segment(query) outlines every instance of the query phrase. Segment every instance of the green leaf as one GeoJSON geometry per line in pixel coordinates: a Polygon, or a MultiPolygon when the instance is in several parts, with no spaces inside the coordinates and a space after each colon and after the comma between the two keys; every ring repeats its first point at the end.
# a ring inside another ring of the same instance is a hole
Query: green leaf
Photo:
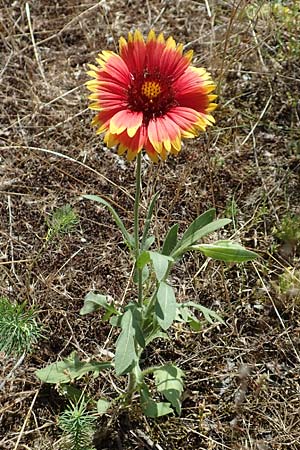
{"type": "Polygon", "coordinates": [[[149,263],[150,262],[150,258],[149,251],[142,251],[139,256],[136,264],[139,269],[143,269],[145,265],[149,263]]]}
{"type": "Polygon", "coordinates": [[[159,338],[162,339],[170,339],[167,333],[165,333],[161,331],[153,331],[153,332],[147,335],[145,339],[145,346],[147,346],[154,340],[159,338]]]}
{"type": "Polygon", "coordinates": [[[144,246],[143,244],[143,249],[146,250],[147,250],[151,247],[155,240],[155,236],[149,236],[145,241],[144,246]]]}
{"type": "Polygon", "coordinates": [[[178,228],[178,224],[174,224],[169,230],[165,239],[161,253],[164,255],[170,255],[174,248],[176,247],[177,243],[178,228]]]}
{"type": "Polygon", "coordinates": [[[215,321],[225,324],[225,322],[223,320],[217,313],[210,309],[203,306],[203,305],[195,303],[195,302],[190,301],[182,304],[183,306],[192,307],[197,310],[201,312],[206,320],[210,323],[212,324],[216,322],[215,321]]]}
{"type": "Polygon", "coordinates": [[[188,323],[190,327],[191,327],[193,331],[200,331],[201,327],[201,324],[197,317],[191,312],[189,308],[184,305],[186,304],[177,304],[177,315],[176,320],[177,320],[181,322],[188,323]]]}
{"type": "Polygon", "coordinates": [[[145,346],[145,341],[141,326],[143,320],[141,310],[136,303],[132,303],[127,306],[127,308],[131,310],[132,314],[132,325],[134,329],[135,333],[134,335],[137,342],[140,346],[140,347],[144,348],[145,346]]]}
{"type": "Polygon", "coordinates": [[[100,414],[104,414],[108,410],[111,405],[111,402],[105,399],[99,399],[97,402],[97,412],[100,414]]]}
{"type": "Polygon", "coordinates": [[[205,236],[217,230],[230,223],[232,221],[226,218],[225,219],[221,219],[211,222],[187,237],[185,240],[181,240],[179,248],[175,248],[171,255],[174,259],[177,258],[192,246],[196,242],[205,236]]]}
{"type": "Polygon", "coordinates": [[[241,245],[239,243],[228,240],[220,240],[212,244],[202,244],[192,247],[193,249],[201,251],[205,256],[210,257],[214,259],[223,261],[228,262],[232,262],[239,263],[253,260],[257,258],[258,254],[252,251],[246,249],[241,245]]]}
{"type": "Polygon", "coordinates": [[[104,308],[106,312],[103,318],[103,320],[107,320],[114,314],[118,314],[118,312],[112,304],[109,304],[107,300],[107,296],[101,294],[97,294],[93,292],[89,292],[85,297],[84,301],[84,305],[81,309],[80,311],[80,315],[85,315],[93,312],[98,310],[100,307],[104,308]]]}
{"type": "Polygon", "coordinates": [[[147,239],[152,217],[155,204],[159,196],[159,193],[156,193],[152,198],[149,205],[145,222],[143,234],[141,242],[141,247],[142,249],[146,249],[150,247],[150,245],[148,246],[146,245],[147,239]]]}
{"type": "Polygon", "coordinates": [[[181,241],[182,242],[189,238],[191,236],[192,236],[199,230],[213,221],[215,217],[216,209],[212,208],[199,216],[191,223],[183,235],[181,241]]]}
{"type": "Polygon", "coordinates": [[[189,325],[192,330],[196,332],[199,332],[202,328],[200,321],[198,319],[194,320],[190,319],[188,322],[189,325]]]}
{"type": "Polygon", "coordinates": [[[109,322],[111,325],[111,326],[115,327],[119,327],[121,326],[121,322],[122,316],[121,314],[117,315],[113,315],[110,319],[109,322]]]}
{"type": "Polygon", "coordinates": [[[153,372],[157,389],[172,405],[175,409],[179,416],[181,412],[181,401],[180,401],[183,390],[183,381],[184,373],[181,369],[174,365],[168,364],[157,369],[153,372]]]}
{"type": "Polygon", "coordinates": [[[129,372],[138,360],[138,357],[136,348],[136,344],[140,345],[140,347],[144,348],[145,342],[141,326],[142,319],[141,312],[137,305],[134,303],[128,305],[126,310],[122,317],[120,327],[121,325],[122,330],[118,338],[116,343],[115,364],[116,374],[119,375],[125,374],[129,372]]]}
{"type": "Polygon", "coordinates": [[[176,303],[175,294],[173,288],[165,282],[161,282],[158,289],[157,294],[157,300],[155,306],[155,311],[159,325],[164,329],[162,330],[167,330],[172,324],[176,316],[176,303]]]}
{"type": "Polygon", "coordinates": [[[162,281],[164,278],[168,270],[169,264],[170,262],[174,262],[173,258],[169,256],[163,255],[157,252],[155,252],[149,251],[149,255],[153,265],[156,276],[158,281],[162,281]]]}
{"type": "Polygon", "coordinates": [[[140,395],[142,409],[144,413],[147,417],[155,418],[172,413],[173,413],[173,409],[170,407],[170,403],[160,402],[155,402],[150,396],[149,391],[146,385],[144,384],[140,391],[141,397],[140,395]]]}
{"type": "Polygon", "coordinates": [[[122,233],[124,239],[127,244],[131,249],[134,248],[135,244],[133,237],[129,234],[123,222],[111,204],[102,198],[96,195],[83,195],[83,199],[84,198],[95,201],[102,204],[104,206],[110,211],[116,224],[119,228],[122,233]]]}
{"type": "Polygon", "coordinates": [[[109,362],[98,362],[94,361],[88,362],[84,362],[80,361],[76,352],[73,352],[70,356],[62,361],[56,362],[49,365],[42,369],[40,369],[35,372],[38,378],[42,381],[48,383],[67,383],[72,381],[72,380],[81,378],[84,375],[89,372],[94,372],[94,376],[98,376],[99,372],[105,369],[109,369],[113,365],[109,362]]]}

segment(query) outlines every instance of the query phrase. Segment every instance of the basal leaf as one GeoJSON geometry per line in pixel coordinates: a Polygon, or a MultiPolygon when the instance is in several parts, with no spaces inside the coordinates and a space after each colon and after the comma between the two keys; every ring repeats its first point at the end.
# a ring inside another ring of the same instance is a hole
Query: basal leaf
{"type": "Polygon", "coordinates": [[[184,386],[183,383],[184,372],[176,366],[171,364],[168,364],[157,369],[153,372],[157,389],[172,405],[176,410],[177,414],[180,415],[181,411],[181,401],[180,401],[184,386]]]}
{"type": "Polygon", "coordinates": [[[201,312],[206,320],[210,323],[212,324],[216,322],[221,322],[219,323],[225,324],[225,323],[221,317],[214,311],[208,308],[207,308],[200,304],[194,303],[196,302],[188,301],[190,302],[183,303],[183,305],[188,307],[192,307],[197,310],[201,312]]]}
{"type": "Polygon", "coordinates": [[[97,412],[100,414],[104,414],[109,408],[111,404],[111,402],[105,399],[99,399],[97,402],[97,412]]]}
{"type": "Polygon", "coordinates": [[[173,413],[173,409],[170,407],[170,403],[160,402],[155,402],[150,396],[149,391],[146,385],[144,384],[140,391],[141,405],[142,409],[144,413],[147,417],[155,418],[172,413],[173,413]]]}
{"type": "Polygon", "coordinates": [[[211,244],[203,244],[197,245],[192,247],[193,249],[201,251],[205,256],[210,257],[214,259],[223,261],[228,262],[232,262],[239,263],[253,260],[257,258],[258,254],[252,251],[245,249],[243,246],[236,242],[228,240],[220,240],[216,242],[211,244]]]}
{"type": "Polygon", "coordinates": [[[193,331],[200,331],[201,327],[201,323],[198,319],[189,308],[184,305],[186,304],[177,304],[177,315],[176,320],[186,323],[190,326],[193,331]]]}
{"type": "Polygon", "coordinates": [[[115,362],[115,368],[117,376],[128,373],[137,359],[134,336],[135,336],[135,331],[133,327],[133,319],[132,312],[129,308],[123,315],[121,321],[121,326],[122,330],[118,338],[116,343],[115,362]]]}
{"type": "Polygon", "coordinates": [[[98,375],[100,371],[111,368],[112,364],[109,362],[98,362],[94,361],[86,362],[80,361],[75,351],[70,356],[62,361],[56,362],[49,365],[42,369],[40,369],[35,372],[38,378],[42,381],[48,383],[67,383],[80,378],[84,375],[89,372],[94,372],[95,375],[98,375]]]}
{"type": "Polygon", "coordinates": [[[178,224],[174,224],[169,230],[165,239],[161,253],[164,255],[170,255],[174,248],[176,247],[177,243],[178,228],[178,224]]]}
{"type": "Polygon", "coordinates": [[[116,224],[122,233],[124,239],[127,244],[131,249],[134,248],[135,244],[133,237],[129,234],[123,222],[111,204],[102,198],[96,195],[83,195],[83,199],[84,198],[95,201],[102,204],[104,206],[109,210],[116,224]]]}
{"type": "Polygon", "coordinates": [[[165,282],[161,282],[159,286],[157,294],[157,298],[155,306],[155,311],[159,325],[166,331],[172,324],[176,316],[176,303],[175,294],[173,288],[165,282]]]}

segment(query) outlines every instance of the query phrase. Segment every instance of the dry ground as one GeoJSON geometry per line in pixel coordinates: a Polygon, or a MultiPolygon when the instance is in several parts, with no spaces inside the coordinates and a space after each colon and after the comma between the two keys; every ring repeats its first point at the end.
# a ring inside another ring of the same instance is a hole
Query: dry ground
{"type": "MultiPolygon", "coordinates": [[[[300,450],[300,378],[299,366],[300,320],[300,298],[297,280],[285,290],[280,285],[285,268],[300,270],[298,237],[277,233],[285,216],[299,214],[299,89],[300,85],[299,2],[283,2],[287,10],[274,1],[171,0],[127,1],[60,0],[56,1],[36,0],[29,2],[26,14],[25,1],[1,0],[0,21],[1,130],[0,135],[0,295],[37,307],[45,336],[7,380],[17,359],[2,357],[2,378],[6,379],[0,406],[0,449],[53,449],[60,436],[55,420],[67,402],[53,387],[41,385],[34,374],[35,370],[77,349],[83,357],[99,354],[100,347],[113,351],[113,340],[106,341],[110,327],[100,322],[98,314],[82,318],[79,313],[85,294],[92,289],[108,293],[118,300],[129,300],[135,287],[127,281],[132,268],[119,234],[107,212],[80,198],[85,193],[99,194],[112,200],[129,227],[133,217],[134,167],[106,148],[90,128],[91,113],[87,110],[86,67],[103,47],[113,49],[118,38],[137,26],[145,35],[152,26],[195,50],[195,62],[208,68],[219,83],[219,108],[216,112],[217,125],[206,134],[186,143],[179,157],[154,166],[145,160],[143,164],[143,206],[155,190],[161,193],[153,224],[158,241],[172,223],[179,222],[182,230],[196,215],[212,206],[217,208],[218,216],[233,216],[233,223],[221,236],[233,236],[260,254],[261,260],[237,267],[211,262],[204,266],[202,257],[190,256],[180,264],[172,279],[180,300],[191,298],[215,310],[224,317],[227,326],[210,326],[205,323],[200,333],[175,329],[171,345],[159,344],[146,356],[149,360],[174,361],[186,371],[186,389],[182,416],[164,418],[154,421],[134,416],[126,424],[121,418],[115,423],[109,448],[136,449],[150,448],[140,431],[165,450],[219,449],[300,450]],[[81,221],[73,232],[56,239],[46,246],[47,222],[55,208],[71,203],[81,221]]],[[[109,378],[101,377],[89,383],[88,391],[97,397],[113,393],[109,378]]]]}

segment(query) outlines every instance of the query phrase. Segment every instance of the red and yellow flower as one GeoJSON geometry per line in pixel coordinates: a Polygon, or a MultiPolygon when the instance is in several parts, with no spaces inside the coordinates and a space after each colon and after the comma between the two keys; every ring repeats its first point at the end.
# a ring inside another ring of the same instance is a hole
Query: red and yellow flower
{"type": "Polygon", "coordinates": [[[213,102],[217,96],[211,94],[215,87],[208,72],[203,68],[197,68],[191,65],[192,51],[183,54],[183,44],[177,44],[171,36],[166,41],[161,33],[158,37],[152,29],[145,42],[140,32],[128,33],[128,42],[122,37],[119,42],[119,54],[109,51],[103,51],[96,60],[100,67],[89,65],[91,69],[87,74],[94,78],[86,83],[88,88],[92,92],[90,108],[98,112],[92,123],[98,127],[97,133],[105,133],[104,141],[108,147],[118,146],[118,154],[127,153],[127,159],[132,161],[144,147],[151,160],[156,161],[160,158],[165,160],[169,153],[177,155],[180,150],[182,138],[191,138],[196,136],[208,126],[214,123],[214,119],[210,113],[218,106],[213,102]]]}

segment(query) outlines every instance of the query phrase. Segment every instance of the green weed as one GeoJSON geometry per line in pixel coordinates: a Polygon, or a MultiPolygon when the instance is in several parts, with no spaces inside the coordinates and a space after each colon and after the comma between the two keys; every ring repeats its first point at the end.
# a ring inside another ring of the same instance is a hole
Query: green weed
{"type": "Polygon", "coordinates": [[[74,230],[74,228],[79,224],[79,219],[76,213],[71,206],[67,204],[55,210],[48,224],[48,230],[46,238],[46,241],[52,240],[59,235],[68,233],[74,230]]]}
{"type": "Polygon", "coordinates": [[[96,416],[87,411],[87,403],[84,397],[76,403],[71,402],[64,412],[59,415],[59,426],[64,434],[63,439],[65,448],[69,450],[94,450],[95,448],[92,443],[94,431],[94,425],[96,418],[96,416]]]}
{"type": "Polygon", "coordinates": [[[25,352],[30,352],[33,346],[41,335],[40,327],[36,321],[36,312],[31,308],[26,308],[26,303],[18,304],[14,304],[8,299],[4,297],[0,297],[0,350],[8,355],[20,355],[25,352]]]}

